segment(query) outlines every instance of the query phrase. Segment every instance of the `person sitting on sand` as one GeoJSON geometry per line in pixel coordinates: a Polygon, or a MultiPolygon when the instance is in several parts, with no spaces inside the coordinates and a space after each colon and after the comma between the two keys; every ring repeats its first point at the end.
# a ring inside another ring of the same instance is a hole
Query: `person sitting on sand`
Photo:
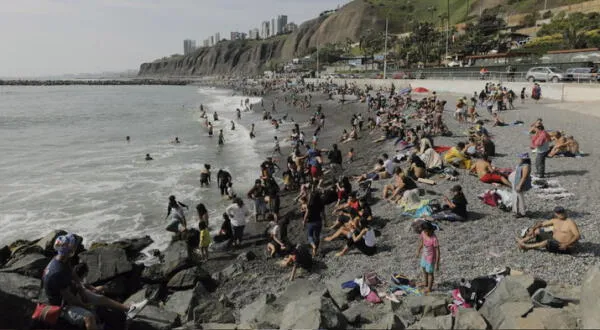
{"type": "Polygon", "coordinates": [[[347,176],[341,176],[335,185],[335,188],[337,196],[337,201],[334,207],[338,207],[342,201],[347,201],[347,200],[349,196],[352,192],[352,186],[347,176]]]}
{"type": "Polygon", "coordinates": [[[376,247],[376,238],[374,230],[369,226],[369,222],[363,219],[359,218],[358,222],[353,222],[352,227],[352,232],[346,236],[346,246],[339,252],[334,255],[339,257],[343,256],[352,248],[356,248],[364,254],[368,256],[371,256],[375,254],[377,250],[376,247]]]}
{"type": "Polygon", "coordinates": [[[458,142],[456,146],[448,150],[444,156],[444,160],[445,162],[462,169],[471,169],[471,161],[465,153],[465,144],[462,142],[458,142]]]}
{"type": "Polygon", "coordinates": [[[357,192],[352,192],[349,196],[348,201],[345,203],[336,207],[332,212],[332,215],[338,214],[337,220],[333,225],[328,228],[333,229],[348,222],[352,219],[352,211],[358,212],[360,205],[357,196],[357,192]]]}
{"type": "Polygon", "coordinates": [[[502,121],[503,120],[499,117],[497,112],[494,112],[492,116],[493,118],[493,122],[494,122],[492,126],[494,127],[499,126],[499,127],[508,126],[508,124],[502,121]]]}
{"type": "Polygon", "coordinates": [[[468,203],[460,185],[456,185],[451,188],[452,195],[451,199],[445,196],[444,197],[444,209],[440,212],[433,214],[430,218],[430,220],[462,221],[464,221],[468,218],[467,205],[468,203]]]}
{"type": "Polygon", "coordinates": [[[545,249],[550,252],[557,253],[570,253],[571,249],[581,236],[578,227],[574,221],[568,218],[566,211],[563,207],[558,206],[554,210],[554,218],[548,221],[536,223],[527,235],[517,243],[522,250],[537,249],[545,249]],[[533,240],[537,241],[534,243],[528,243],[533,240]],[[549,231],[545,228],[551,228],[549,231]]]}
{"type": "Polygon", "coordinates": [[[411,178],[407,176],[401,168],[396,168],[394,179],[394,183],[392,184],[385,185],[383,189],[382,198],[389,201],[393,202],[402,197],[404,193],[410,190],[417,189],[417,184],[411,178]]]}
{"type": "Polygon", "coordinates": [[[383,159],[379,159],[378,158],[377,163],[374,167],[373,171],[370,172],[362,175],[353,177],[354,180],[360,183],[361,182],[368,180],[375,180],[384,179],[388,178],[386,170],[383,159]]]}
{"type": "MultiPolygon", "coordinates": [[[[356,227],[361,218],[360,214],[357,210],[353,208],[349,208],[346,213],[347,215],[347,221],[341,224],[341,226],[332,234],[323,239],[328,242],[332,241],[340,237],[347,237],[356,227]]],[[[328,229],[333,229],[334,227],[333,225],[328,229]]],[[[340,225],[340,222],[336,223],[340,225]]]]}
{"type": "Polygon", "coordinates": [[[481,159],[477,160],[472,166],[470,170],[476,173],[479,178],[481,182],[491,184],[497,183],[498,184],[502,184],[508,187],[512,186],[506,177],[498,173],[492,165],[490,160],[487,155],[483,155],[481,159]]]}
{"type": "Polygon", "coordinates": [[[342,142],[343,143],[347,143],[351,141],[356,140],[359,138],[356,125],[355,127],[354,125],[353,127],[349,134],[347,139],[342,142]]]}
{"type": "Polygon", "coordinates": [[[427,169],[425,164],[421,158],[415,153],[414,153],[410,156],[409,161],[409,166],[410,166],[407,172],[410,177],[414,179],[425,178],[427,177],[427,169]]]}
{"type": "Polygon", "coordinates": [[[572,135],[567,135],[566,140],[567,138],[567,148],[568,148],[567,152],[563,154],[564,156],[569,157],[581,157],[581,154],[579,148],[579,144],[574,138],[572,135]]]}

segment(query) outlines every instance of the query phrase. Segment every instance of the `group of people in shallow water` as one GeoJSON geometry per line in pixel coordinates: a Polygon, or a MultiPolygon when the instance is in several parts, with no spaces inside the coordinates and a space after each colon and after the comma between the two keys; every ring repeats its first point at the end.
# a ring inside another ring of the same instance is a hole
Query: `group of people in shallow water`
{"type": "MultiPolygon", "coordinates": [[[[345,175],[343,153],[335,143],[328,150],[320,147],[318,136],[325,125],[323,109],[320,104],[308,124],[316,126],[312,140],[308,142],[298,124],[294,126],[288,139],[293,147],[285,162],[286,168],[282,170],[271,156],[260,165],[260,175],[244,197],[254,203],[254,214],[241,197],[227,191],[231,186],[231,175],[219,183],[221,194],[229,196],[233,202],[226,209],[220,234],[211,239],[206,229],[208,222],[200,228],[201,250],[207,242],[221,240],[229,241],[232,247],[240,247],[244,238],[244,229],[251,214],[258,221],[269,221],[267,252],[269,257],[281,257],[283,266],[292,266],[291,279],[295,277],[298,267],[310,269],[313,258],[318,257],[322,241],[327,242],[346,241],[335,256],[344,256],[354,249],[368,256],[377,253],[376,221],[370,206],[370,181],[392,179],[382,190],[382,201],[398,204],[406,211],[419,212],[425,206],[431,208],[430,212],[418,217],[417,228],[420,233],[418,251],[424,278],[423,285],[426,291],[432,290],[435,272],[439,269],[440,259],[439,242],[435,234],[439,221],[465,221],[469,219],[468,202],[462,187],[456,184],[436,204],[420,200],[419,184],[430,184],[428,177],[437,174],[454,181],[461,168],[476,175],[481,182],[511,187],[514,201],[512,209],[517,217],[527,216],[524,195],[532,186],[532,162],[528,152],[518,155],[518,164],[513,168],[497,168],[492,165],[492,157],[496,156],[496,146],[484,120],[476,116],[468,133],[468,142],[458,142],[454,147],[435,146],[434,137],[452,135],[442,117],[446,104],[435,95],[419,100],[412,99],[410,95],[380,91],[372,95],[368,89],[363,90],[354,86],[335,87],[336,91],[327,83],[309,88],[294,90],[296,101],[299,93],[316,90],[326,94],[333,93],[356,94],[366,105],[365,113],[354,114],[351,119],[351,133],[344,132],[340,141],[345,143],[379,133],[382,137],[372,140],[374,144],[389,142],[396,148],[397,155],[381,154],[372,171],[356,176],[345,175]],[[307,245],[292,243],[287,234],[288,227],[293,220],[290,215],[280,216],[281,193],[298,191],[297,201],[302,225],[305,229],[307,245]],[[330,203],[332,219],[327,226],[327,210],[330,203]],[[279,172],[283,181],[282,189],[274,176],[279,172]],[[334,184],[324,184],[332,179],[334,184]]],[[[577,227],[562,208],[556,208],[554,220],[536,224],[517,244],[522,249],[545,248],[553,252],[569,252],[580,236],[577,227]]],[[[555,145],[551,147],[552,135],[546,133],[540,119],[531,126],[532,133],[531,148],[536,155],[535,162],[536,177],[543,178],[545,174],[545,158],[574,150],[575,143],[567,141],[562,133],[554,134],[555,145]]],[[[497,93],[503,97],[502,102],[515,97],[503,87],[486,86],[492,96],[497,93]]],[[[201,174],[201,186],[210,185],[210,167],[206,165],[201,174]]],[[[273,153],[282,154],[279,139],[275,136],[273,153]]],[[[207,217],[204,206],[199,205],[198,218],[207,217]]],[[[346,161],[351,162],[356,155],[350,147],[346,161]]],[[[180,225],[186,223],[173,214],[173,220],[180,225]]],[[[203,257],[208,258],[208,249],[199,251],[203,257]]],[[[174,201],[172,209],[185,207],[174,201]]],[[[485,106],[485,99],[474,107],[485,106]]]]}

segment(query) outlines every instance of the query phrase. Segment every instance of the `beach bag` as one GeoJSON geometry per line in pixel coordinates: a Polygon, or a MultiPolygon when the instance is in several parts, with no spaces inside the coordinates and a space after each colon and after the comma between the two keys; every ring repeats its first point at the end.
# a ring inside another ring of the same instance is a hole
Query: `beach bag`
{"type": "Polygon", "coordinates": [[[372,291],[365,297],[365,301],[366,300],[374,304],[377,304],[382,302],[381,298],[378,295],[374,290],[370,290],[372,291]]]}
{"type": "Polygon", "coordinates": [[[487,190],[489,191],[485,192],[482,198],[483,203],[489,205],[493,207],[498,207],[498,204],[501,198],[494,190],[487,190]]]}
{"type": "Polygon", "coordinates": [[[366,284],[370,286],[377,286],[381,284],[383,282],[380,278],[376,272],[366,272],[363,277],[366,284]]]}
{"type": "Polygon", "coordinates": [[[410,283],[410,279],[405,275],[398,273],[394,273],[391,278],[392,282],[396,284],[397,285],[409,285],[410,283]]]}
{"type": "Polygon", "coordinates": [[[533,303],[534,307],[542,307],[561,308],[565,307],[569,302],[561,298],[556,297],[544,288],[540,288],[532,295],[531,299],[533,303]]]}
{"type": "Polygon", "coordinates": [[[38,303],[31,317],[34,320],[42,323],[46,325],[55,325],[58,321],[58,319],[61,313],[61,307],[59,306],[48,305],[40,303],[38,303]]]}

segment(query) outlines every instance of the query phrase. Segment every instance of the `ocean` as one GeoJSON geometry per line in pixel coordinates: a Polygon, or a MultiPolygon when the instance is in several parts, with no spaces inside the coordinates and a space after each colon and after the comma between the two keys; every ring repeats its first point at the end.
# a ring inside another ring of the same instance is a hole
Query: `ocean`
{"type": "MultiPolygon", "coordinates": [[[[86,244],[96,241],[111,241],[123,238],[150,235],[156,243],[151,248],[162,248],[167,245],[172,234],[165,231],[168,195],[173,195],[189,206],[188,221],[195,218],[195,204],[204,203],[210,211],[210,225],[212,232],[219,229],[223,210],[231,202],[221,199],[216,183],[216,172],[222,167],[233,175],[234,191],[243,196],[259,174],[258,164],[272,151],[273,136],[279,134],[268,122],[260,120],[259,114],[243,112],[241,121],[236,120],[235,111],[243,98],[230,91],[194,86],[66,86],[44,87],[0,87],[0,229],[0,247],[17,239],[36,239],[56,228],[83,235],[86,244]],[[217,111],[221,120],[214,122],[215,136],[209,137],[199,109],[202,103],[212,121],[212,112],[217,111]],[[209,188],[200,188],[199,175],[204,163],[211,164],[214,183],[209,188]],[[257,139],[250,140],[248,127],[251,122],[256,122],[257,139]],[[217,146],[218,132],[223,127],[225,134],[225,146],[217,146]],[[230,120],[236,121],[236,130],[230,130],[230,120]],[[170,143],[176,136],[182,141],[179,145],[170,143]],[[153,157],[154,161],[144,161],[147,153],[153,157]]],[[[251,102],[259,106],[260,98],[252,98],[251,102]]]]}

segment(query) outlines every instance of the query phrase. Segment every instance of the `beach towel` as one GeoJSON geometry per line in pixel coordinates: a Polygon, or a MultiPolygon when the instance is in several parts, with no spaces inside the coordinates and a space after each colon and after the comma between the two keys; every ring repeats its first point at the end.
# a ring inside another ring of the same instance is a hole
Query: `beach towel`
{"type": "Polygon", "coordinates": [[[421,161],[422,159],[425,164],[427,169],[440,168],[441,168],[443,164],[442,159],[438,152],[437,152],[433,149],[429,149],[424,152],[424,153],[420,155],[421,161]]]}
{"type": "Polygon", "coordinates": [[[438,153],[443,153],[451,149],[453,147],[449,146],[435,146],[433,149],[438,153]]]}
{"type": "Polygon", "coordinates": [[[419,289],[406,285],[391,285],[388,290],[390,293],[394,293],[397,291],[402,291],[406,293],[406,295],[413,296],[422,296],[423,294],[419,289]]]}

